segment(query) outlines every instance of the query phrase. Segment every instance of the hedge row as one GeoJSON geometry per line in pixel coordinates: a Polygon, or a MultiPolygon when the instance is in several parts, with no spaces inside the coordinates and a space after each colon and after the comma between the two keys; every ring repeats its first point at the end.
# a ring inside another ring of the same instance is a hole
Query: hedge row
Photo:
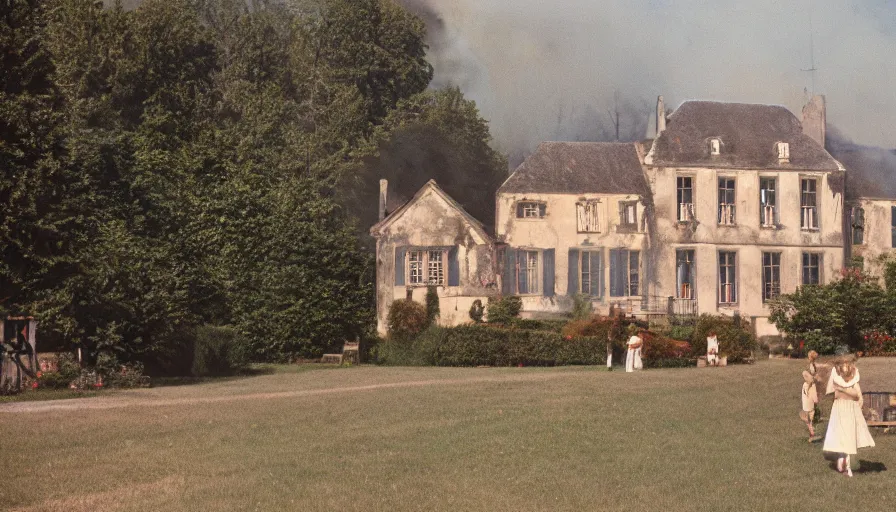
{"type": "Polygon", "coordinates": [[[408,364],[447,366],[519,366],[592,365],[605,364],[606,348],[606,339],[591,337],[573,337],[568,339],[556,332],[519,329],[498,328],[484,325],[467,325],[449,328],[432,327],[411,342],[387,341],[378,347],[377,356],[378,363],[395,365],[408,364]]]}

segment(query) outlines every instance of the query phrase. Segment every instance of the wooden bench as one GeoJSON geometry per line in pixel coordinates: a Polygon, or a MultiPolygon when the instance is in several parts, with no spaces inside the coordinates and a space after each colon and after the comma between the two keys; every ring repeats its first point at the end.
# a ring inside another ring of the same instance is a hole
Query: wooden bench
{"type": "Polygon", "coordinates": [[[868,426],[875,427],[896,427],[896,393],[886,392],[867,392],[863,394],[863,413],[866,418],[868,426]]]}
{"type": "Polygon", "coordinates": [[[321,359],[321,364],[341,364],[345,363],[356,364],[360,364],[360,341],[356,341],[352,342],[345,342],[343,346],[342,353],[338,354],[324,354],[321,359]]]}

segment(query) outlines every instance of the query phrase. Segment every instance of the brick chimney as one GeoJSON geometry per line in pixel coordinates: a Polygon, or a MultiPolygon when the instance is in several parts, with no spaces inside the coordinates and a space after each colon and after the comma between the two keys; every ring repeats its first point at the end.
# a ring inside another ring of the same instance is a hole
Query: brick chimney
{"type": "Polygon", "coordinates": [[[665,130],[666,126],[666,112],[663,98],[662,96],[658,96],[656,111],[656,136],[659,137],[661,133],[665,130]]]}
{"type": "Polygon", "coordinates": [[[817,142],[821,147],[825,148],[826,134],[826,113],[825,96],[821,95],[813,95],[802,109],[802,125],[803,133],[817,142]]]}
{"type": "Polygon", "coordinates": [[[380,222],[385,218],[386,212],[387,197],[388,187],[388,181],[385,179],[381,179],[379,183],[379,214],[378,218],[380,222]]]}

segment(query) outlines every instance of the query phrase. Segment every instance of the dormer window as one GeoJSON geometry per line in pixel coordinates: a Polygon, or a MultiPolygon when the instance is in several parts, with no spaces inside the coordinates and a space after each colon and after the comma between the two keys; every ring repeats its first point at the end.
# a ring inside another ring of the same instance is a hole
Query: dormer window
{"type": "Polygon", "coordinates": [[[546,204],[542,202],[530,201],[521,201],[516,204],[516,214],[517,218],[526,219],[540,219],[545,217],[546,211],[546,204]]]}
{"type": "Polygon", "coordinates": [[[712,138],[710,141],[710,154],[714,156],[720,155],[721,143],[720,139],[716,138],[712,138]]]}
{"type": "Polygon", "coordinates": [[[778,142],[775,144],[777,156],[779,163],[789,163],[790,154],[789,153],[789,143],[783,142],[778,142]]]}

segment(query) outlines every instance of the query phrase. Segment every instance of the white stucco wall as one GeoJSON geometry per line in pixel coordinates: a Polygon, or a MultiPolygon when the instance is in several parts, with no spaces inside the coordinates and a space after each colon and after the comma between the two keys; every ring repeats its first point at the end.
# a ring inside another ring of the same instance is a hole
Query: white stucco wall
{"type": "MultiPolygon", "coordinates": [[[[432,189],[426,191],[382,229],[377,241],[377,330],[383,336],[388,331],[386,322],[390,305],[394,300],[406,298],[408,285],[396,285],[395,264],[397,247],[443,247],[456,246],[459,272],[459,286],[448,286],[448,268],[444,268],[446,285],[437,287],[440,300],[440,325],[454,325],[469,322],[469,309],[475,299],[480,299],[485,305],[489,296],[497,293],[493,259],[494,248],[490,240],[483,237],[461,213],[432,189]]],[[[414,300],[425,304],[426,285],[411,286],[414,300]]]]}
{"type": "MultiPolygon", "coordinates": [[[[852,245],[852,255],[864,258],[864,270],[881,279],[883,275],[884,258],[891,257],[896,257],[896,251],[893,247],[892,232],[892,217],[891,208],[896,205],[896,200],[874,199],[861,199],[857,204],[864,209],[864,230],[863,245],[852,245]]],[[[850,234],[849,239],[851,244],[852,239],[850,234]]]]}
{"type": "Polygon", "coordinates": [[[638,195],[576,194],[521,194],[499,193],[496,202],[496,234],[499,240],[514,248],[555,249],[555,280],[554,297],[534,296],[523,296],[523,316],[535,316],[539,313],[556,313],[569,311],[573,305],[568,293],[569,249],[590,250],[604,248],[604,280],[606,284],[603,299],[593,301],[597,311],[606,311],[610,302],[626,299],[609,297],[610,270],[608,249],[618,249],[641,250],[641,283],[647,281],[644,277],[646,240],[645,206],[638,195]],[[583,201],[600,200],[599,221],[599,233],[578,233],[576,204],[583,201]],[[540,219],[520,219],[516,217],[516,204],[520,201],[536,201],[546,203],[546,216],[540,219]],[[631,232],[620,226],[619,202],[637,201],[637,228],[631,232]]]}
{"type": "MultiPolygon", "coordinates": [[[[826,283],[835,277],[843,266],[843,195],[837,181],[841,176],[832,178],[831,173],[785,170],[735,170],[703,168],[678,168],[648,167],[647,172],[656,212],[656,288],[659,295],[675,296],[676,280],[676,249],[694,249],[697,280],[697,300],[699,312],[729,314],[738,311],[744,317],[768,317],[769,310],[762,300],[762,252],[776,252],[781,254],[781,293],[791,293],[801,284],[802,252],[810,252],[822,254],[821,280],[826,283]],[[718,251],[733,251],[737,253],[738,302],[732,305],[718,305],[718,251]],[[805,177],[817,178],[818,231],[807,231],[800,228],[800,180],[805,177]],[[777,181],[778,225],[773,228],[760,227],[760,177],[774,177],[777,181]],[[736,223],[732,226],[718,225],[718,181],[720,177],[735,177],[736,223]],[[696,223],[678,223],[677,176],[692,176],[696,223]]],[[[776,330],[766,322],[756,322],[769,334],[776,334],[776,330]]]]}

